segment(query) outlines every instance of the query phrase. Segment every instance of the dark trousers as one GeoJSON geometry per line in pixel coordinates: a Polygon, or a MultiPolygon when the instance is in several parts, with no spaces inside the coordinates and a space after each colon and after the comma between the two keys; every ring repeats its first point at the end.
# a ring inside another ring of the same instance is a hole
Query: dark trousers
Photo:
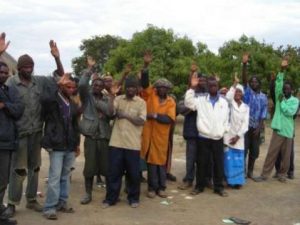
{"type": "Polygon", "coordinates": [[[208,174],[210,174],[213,167],[213,172],[212,174],[214,186],[214,191],[220,191],[224,189],[223,183],[224,173],[224,156],[223,143],[223,139],[217,140],[208,139],[200,138],[198,141],[198,148],[197,167],[198,165],[197,172],[197,179],[196,188],[202,191],[207,184],[208,174]]]}
{"type": "Polygon", "coordinates": [[[186,174],[183,180],[185,182],[187,182],[192,183],[194,179],[195,175],[197,158],[197,138],[192,138],[194,139],[187,139],[186,142],[186,174]]]}
{"type": "Polygon", "coordinates": [[[255,128],[253,128],[249,127],[249,130],[246,132],[245,137],[245,169],[246,167],[247,162],[246,164],[247,155],[249,155],[248,158],[248,172],[253,172],[255,160],[259,157],[260,138],[260,134],[259,133],[256,137],[254,134],[255,128]]]}
{"type": "Polygon", "coordinates": [[[148,163],[147,162],[148,172],[148,191],[152,191],[157,192],[161,190],[164,191],[166,188],[166,167],[162,165],[156,165],[148,163]]]}
{"type": "MultiPolygon", "coordinates": [[[[293,138],[292,145],[292,146],[290,158],[290,165],[288,170],[287,175],[294,175],[294,140],[293,138]]],[[[281,153],[278,155],[275,165],[277,175],[278,174],[280,169],[281,165],[282,158],[281,153]]]]}
{"type": "Polygon", "coordinates": [[[139,202],[140,192],[140,153],[139,151],[120,148],[112,147],[109,149],[108,160],[109,158],[108,169],[108,173],[106,187],[106,197],[104,202],[111,205],[116,204],[119,198],[120,191],[122,183],[122,177],[126,171],[126,177],[128,180],[128,184],[127,188],[128,194],[127,198],[130,204],[139,202]]]}
{"type": "Polygon", "coordinates": [[[9,150],[4,150],[0,149],[0,208],[3,204],[3,201],[6,189],[9,182],[9,178],[11,162],[11,158],[12,152],[9,150]]]}

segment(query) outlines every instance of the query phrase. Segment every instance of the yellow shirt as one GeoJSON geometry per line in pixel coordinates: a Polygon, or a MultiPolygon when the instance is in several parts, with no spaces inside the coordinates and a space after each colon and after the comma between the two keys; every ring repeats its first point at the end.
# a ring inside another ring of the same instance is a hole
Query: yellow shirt
{"type": "MultiPolygon", "coordinates": [[[[110,141],[109,146],[128,149],[131,150],[141,150],[141,138],[143,126],[137,126],[130,122],[129,120],[116,118],[114,122],[112,133],[110,141]]],[[[130,116],[142,118],[146,122],[146,104],[144,100],[136,95],[132,100],[127,99],[125,95],[122,95],[115,98],[114,103],[114,107],[115,111],[121,110],[125,112],[130,116]]]]}

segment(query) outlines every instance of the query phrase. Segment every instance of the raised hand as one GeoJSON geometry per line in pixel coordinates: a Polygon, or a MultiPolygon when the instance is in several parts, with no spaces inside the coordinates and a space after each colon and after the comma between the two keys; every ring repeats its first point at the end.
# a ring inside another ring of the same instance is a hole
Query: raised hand
{"type": "Polygon", "coordinates": [[[9,40],[6,44],[6,35],[3,31],[3,33],[1,33],[0,38],[0,55],[4,52],[5,52],[8,47],[10,43],[10,42],[9,40]]]}
{"type": "Polygon", "coordinates": [[[55,58],[59,58],[60,56],[59,50],[55,41],[54,40],[50,40],[49,44],[52,56],[55,58]]]}
{"type": "Polygon", "coordinates": [[[94,58],[91,56],[87,56],[87,65],[89,69],[90,69],[95,66],[96,62],[94,58]]]}
{"type": "Polygon", "coordinates": [[[193,62],[190,69],[192,73],[196,72],[198,69],[198,67],[196,63],[194,62],[193,62]]]}
{"type": "Polygon", "coordinates": [[[190,80],[191,84],[191,88],[196,88],[198,86],[199,80],[197,74],[198,73],[193,73],[193,75],[191,77],[191,82],[190,80]]]}
{"type": "Polygon", "coordinates": [[[132,64],[128,64],[125,66],[124,73],[126,75],[128,75],[132,70],[132,66],[133,68],[132,64]]]}
{"type": "Polygon", "coordinates": [[[238,79],[238,74],[239,73],[235,72],[234,77],[234,85],[237,85],[240,81],[239,77],[238,79]]]}
{"type": "Polygon", "coordinates": [[[111,87],[110,92],[111,95],[115,95],[120,91],[121,87],[121,86],[116,83],[111,87]]]}
{"type": "Polygon", "coordinates": [[[149,65],[151,63],[152,59],[152,55],[150,51],[146,51],[148,52],[145,52],[143,59],[144,59],[144,63],[145,65],[149,65]]]}
{"type": "Polygon", "coordinates": [[[281,68],[284,69],[286,69],[288,66],[288,57],[284,57],[282,60],[281,64],[281,68]]]}
{"type": "Polygon", "coordinates": [[[242,58],[242,62],[243,64],[247,64],[249,60],[249,54],[248,53],[244,53],[242,58]]]}

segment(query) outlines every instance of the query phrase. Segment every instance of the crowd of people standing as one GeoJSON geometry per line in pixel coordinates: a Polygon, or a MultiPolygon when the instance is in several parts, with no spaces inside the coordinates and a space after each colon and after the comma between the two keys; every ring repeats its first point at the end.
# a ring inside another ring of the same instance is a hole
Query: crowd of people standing
{"type": "MultiPolygon", "coordinates": [[[[285,71],[288,66],[288,60],[283,58],[280,70],[270,85],[275,108],[271,126],[273,134],[261,175],[256,178],[253,174],[255,162],[259,155],[260,137],[268,111],[268,98],[261,90],[261,83],[259,77],[254,75],[249,78],[247,72],[248,54],[244,54],[242,60],[242,85],[236,75],[229,90],[220,89],[218,78],[200,73],[196,64],[191,64],[191,71],[187,79],[187,90],[182,101],[177,101],[170,93],[173,86],[169,80],[161,78],[151,84],[149,65],[152,60],[152,54],[147,50],[144,55],[143,64],[138,77],[131,74],[131,64],[127,65],[120,80],[114,80],[110,74],[97,74],[95,59],[87,57],[87,69],[83,71],[79,80],[64,72],[58,47],[54,41],[50,41],[50,50],[58,68],[50,76],[33,76],[34,60],[27,54],[20,56],[17,63],[18,74],[10,76],[7,64],[0,61],[0,216],[1,224],[17,224],[12,218],[21,200],[24,180],[27,176],[26,207],[41,213],[48,219],[57,219],[57,211],[71,213],[75,210],[68,205],[70,186],[70,176],[76,156],[80,153],[80,135],[84,135],[84,167],[83,174],[86,193],[80,201],[82,205],[89,204],[92,200],[93,185],[94,177],[105,177],[106,195],[101,208],[106,208],[118,203],[122,184],[122,177],[125,176],[125,188],[129,205],[133,208],[138,207],[140,202],[140,188],[144,170],[147,170],[147,197],[167,198],[166,179],[177,180],[170,172],[170,164],[174,127],[178,113],[184,116],[183,136],[186,141],[186,174],[178,188],[184,190],[192,187],[191,195],[198,195],[209,186],[218,196],[227,197],[225,185],[239,190],[245,183],[246,177],[258,182],[266,181],[275,165],[277,169],[275,176],[280,182],[286,182],[286,177],[293,178],[293,170],[289,168],[293,163],[293,140],[295,132],[294,119],[299,107],[299,100],[291,94],[293,90],[292,83],[285,79],[285,71]],[[37,201],[38,179],[41,163],[41,147],[49,153],[49,169],[46,198],[43,206],[37,201]],[[8,186],[8,203],[6,207],[3,202],[7,184],[8,186]]],[[[0,56],[9,47],[2,32],[0,39],[0,56]]]]}

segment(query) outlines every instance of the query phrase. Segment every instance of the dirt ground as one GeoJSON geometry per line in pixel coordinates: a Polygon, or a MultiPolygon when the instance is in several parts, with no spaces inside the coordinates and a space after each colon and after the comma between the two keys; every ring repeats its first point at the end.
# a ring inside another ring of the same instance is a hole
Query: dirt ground
{"type": "MultiPolygon", "coordinates": [[[[223,224],[222,219],[233,216],[252,221],[251,225],[292,225],[300,222],[300,166],[299,168],[300,156],[298,153],[300,148],[300,140],[296,135],[295,144],[296,151],[295,160],[296,167],[294,180],[290,180],[285,184],[271,178],[266,182],[262,183],[256,183],[248,179],[246,185],[240,190],[234,190],[228,189],[229,197],[225,198],[220,197],[212,193],[212,190],[206,189],[204,193],[194,196],[189,195],[190,190],[184,191],[178,190],[177,187],[183,178],[185,171],[185,143],[181,135],[182,128],[179,124],[176,129],[173,158],[172,173],[177,176],[177,182],[168,182],[167,187],[169,198],[163,203],[161,202],[165,200],[158,197],[150,199],[145,196],[146,192],[146,184],[142,184],[140,207],[135,209],[130,208],[126,201],[126,196],[122,191],[121,196],[121,202],[115,206],[105,209],[101,209],[101,203],[105,194],[105,189],[94,186],[93,201],[89,205],[83,206],[79,203],[84,191],[82,171],[84,161],[83,154],[76,160],[75,169],[72,176],[71,192],[69,201],[76,211],[74,214],[58,214],[58,221],[50,221],[43,218],[41,214],[29,210],[25,208],[25,199],[23,198],[22,203],[17,209],[16,218],[21,225],[46,225],[50,224],[61,225],[65,224],[72,225],[153,225],[163,224],[166,225],[181,224],[194,225],[219,225],[223,224]]],[[[259,175],[262,167],[270,140],[271,130],[267,127],[265,143],[261,147],[261,153],[256,165],[255,171],[255,175],[259,175]]],[[[48,158],[47,153],[43,150],[43,163],[40,175],[40,183],[39,190],[44,194],[46,190],[46,185],[44,179],[47,175],[48,169],[48,158]]],[[[298,118],[297,125],[297,134],[299,133],[300,123],[298,118]]],[[[44,197],[39,197],[39,201],[43,203],[45,199],[44,197]]]]}

